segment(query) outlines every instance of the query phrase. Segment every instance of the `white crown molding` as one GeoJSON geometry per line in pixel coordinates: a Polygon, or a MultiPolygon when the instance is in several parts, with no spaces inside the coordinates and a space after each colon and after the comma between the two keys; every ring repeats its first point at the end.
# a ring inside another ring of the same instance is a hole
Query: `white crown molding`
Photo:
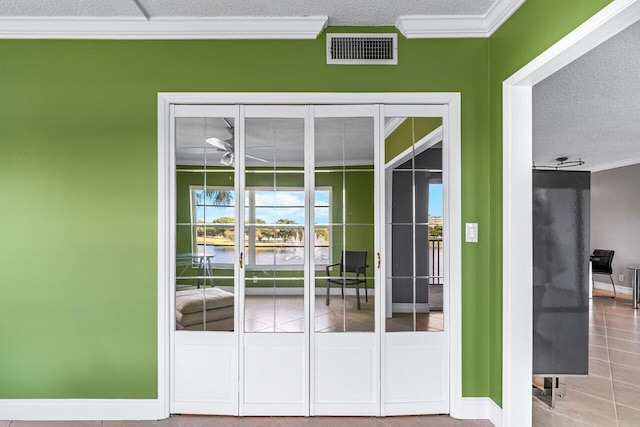
{"type": "Polygon", "coordinates": [[[165,40],[188,39],[315,39],[327,27],[328,16],[302,16],[300,17],[231,17],[172,19],[154,19],[148,20],[139,18],[121,19],[71,18],[0,18],[0,39],[134,39],[165,40]]]}
{"type": "Polygon", "coordinates": [[[407,38],[485,38],[490,37],[526,0],[497,0],[485,15],[460,16],[450,15],[442,15],[426,16],[414,15],[400,16],[396,22],[396,28],[407,38]]]}
{"type": "Polygon", "coordinates": [[[637,164],[640,164],[640,158],[634,158],[626,159],[622,160],[598,165],[588,168],[584,168],[580,170],[587,170],[592,172],[596,172],[629,166],[637,164]]]}

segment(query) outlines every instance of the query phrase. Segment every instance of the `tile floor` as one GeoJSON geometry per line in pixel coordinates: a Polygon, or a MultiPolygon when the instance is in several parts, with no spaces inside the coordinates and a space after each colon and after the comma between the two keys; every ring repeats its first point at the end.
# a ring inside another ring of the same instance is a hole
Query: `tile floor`
{"type": "MultiPolygon", "coordinates": [[[[245,332],[304,332],[304,312],[302,296],[258,296],[252,295],[245,298],[245,332]]],[[[344,300],[339,295],[331,296],[329,306],[326,305],[324,296],[316,296],[315,316],[313,327],[316,332],[374,332],[374,297],[369,295],[368,302],[361,295],[361,309],[357,310],[357,301],[355,296],[347,295],[344,300]]],[[[423,331],[444,331],[444,316],[442,311],[434,311],[429,313],[417,313],[415,319],[411,313],[394,313],[393,317],[386,319],[386,330],[392,332],[416,330],[423,331]]]]}
{"type": "Polygon", "coordinates": [[[420,426],[435,427],[489,427],[493,425],[487,420],[457,420],[441,415],[431,416],[412,416],[377,418],[371,417],[238,417],[214,416],[174,416],[164,420],[156,421],[8,421],[0,421],[0,427],[416,427],[420,426]]]}
{"type": "MultiPolygon", "coordinates": [[[[330,303],[327,307],[324,283],[316,290],[315,307],[315,318],[311,326],[317,332],[374,332],[374,296],[370,295],[367,302],[364,290],[361,289],[361,309],[357,310],[357,300],[353,288],[347,288],[345,300],[338,294],[330,296],[330,303]]],[[[244,327],[245,332],[304,332],[304,301],[302,295],[246,295],[245,300],[245,316],[244,327]]],[[[443,296],[443,285],[433,283],[429,288],[429,298],[432,308],[431,313],[416,313],[415,319],[412,313],[394,313],[392,317],[386,319],[386,332],[414,331],[444,331],[443,296]]],[[[208,326],[208,331],[228,331],[229,326],[225,325],[208,326]]],[[[180,290],[195,289],[195,286],[177,285],[180,290]]]]}
{"type": "Polygon", "coordinates": [[[640,426],[640,314],[631,307],[632,298],[619,294],[616,299],[609,298],[605,292],[596,291],[596,297],[592,299],[590,314],[590,342],[589,377],[568,377],[566,381],[567,390],[566,397],[557,399],[555,408],[550,410],[546,397],[539,397],[539,391],[534,389],[533,404],[533,426],[538,427],[635,427],[640,426]]]}

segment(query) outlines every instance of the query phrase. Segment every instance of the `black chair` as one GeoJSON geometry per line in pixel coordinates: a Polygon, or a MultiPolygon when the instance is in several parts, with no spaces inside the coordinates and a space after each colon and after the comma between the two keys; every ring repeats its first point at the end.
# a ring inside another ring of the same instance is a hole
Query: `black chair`
{"type": "Polygon", "coordinates": [[[357,298],[357,310],[361,309],[359,284],[364,284],[366,302],[368,302],[366,271],[367,265],[366,263],[367,251],[343,251],[341,255],[341,262],[326,266],[327,284],[326,305],[328,306],[330,302],[330,289],[331,283],[341,285],[342,297],[344,300],[344,286],[355,286],[357,298]],[[331,276],[331,269],[339,265],[339,276],[331,276]],[[348,273],[352,274],[349,277],[348,273]]]}
{"type": "MultiPolygon", "coordinates": [[[[613,299],[616,295],[615,285],[612,276],[613,271],[612,266],[612,262],[615,251],[609,250],[595,249],[592,256],[589,257],[592,263],[592,274],[596,274],[605,275],[609,276],[613,287],[614,293],[613,299]]],[[[592,285],[594,291],[595,289],[595,282],[592,276],[592,285]]]]}

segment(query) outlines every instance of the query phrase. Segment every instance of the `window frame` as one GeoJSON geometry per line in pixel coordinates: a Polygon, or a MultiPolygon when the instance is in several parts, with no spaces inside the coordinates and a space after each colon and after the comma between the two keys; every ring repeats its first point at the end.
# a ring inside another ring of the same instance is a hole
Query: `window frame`
{"type": "MultiPolygon", "coordinates": [[[[234,186],[217,186],[189,185],[190,196],[191,246],[193,254],[198,254],[198,242],[197,229],[199,225],[196,216],[198,207],[209,205],[205,204],[198,204],[194,193],[199,190],[228,190],[234,192],[234,186]]],[[[333,201],[333,188],[329,186],[318,186],[313,191],[328,191],[328,206],[316,206],[314,197],[313,213],[314,223],[313,227],[315,236],[315,208],[320,207],[328,209],[328,223],[322,223],[323,228],[328,228],[328,259],[324,262],[314,261],[314,265],[323,267],[333,263],[333,253],[332,249],[333,235],[332,209],[333,201]]],[[[299,264],[284,265],[256,264],[255,249],[255,240],[249,239],[244,249],[246,253],[246,261],[245,268],[250,271],[260,270],[265,267],[276,270],[291,271],[303,270],[305,263],[299,264]]],[[[255,201],[255,191],[294,191],[305,192],[304,187],[291,186],[274,188],[266,186],[252,186],[245,188],[245,196],[248,195],[249,204],[247,202],[245,208],[250,210],[249,216],[255,217],[256,206],[255,201]]],[[[211,263],[215,267],[233,269],[234,263],[218,263],[214,257],[211,263]]],[[[220,223],[215,225],[227,228],[232,228],[235,232],[236,222],[229,224],[220,223]]],[[[244,225],[249,231],[249,235],[254,235],[257,225],[244,225]]],[[[293,228],[304,228],[304,224],[292,224],[293,228]]],[[[313,249],[315,255],[315,248],[324,246],[318,246],[314,244],[313,249]]],[[[304,209],[306,206],[298,206],[304,209]]],[[[206,229],[206,223],[202,223],[206,229]]]]}

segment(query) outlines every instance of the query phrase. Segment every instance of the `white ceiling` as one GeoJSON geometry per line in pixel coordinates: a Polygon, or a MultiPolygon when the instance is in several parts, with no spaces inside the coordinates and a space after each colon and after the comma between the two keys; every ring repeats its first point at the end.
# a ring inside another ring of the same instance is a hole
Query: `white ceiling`
{"type": "MultiPolygon", "coordinates": [[[[374,161],[374,118],[355,118],[318,118],[314,120],[315,136],[315,164],[322,166],[353,165],[371,165],[374,161]]],[[[264,162],[246,157],[246,166],[304,166],[304,131],[305,127],[303,119],[295,118],[274,119],[270,118],[248,118],[245,123],[246,141],[246,154],[265,160],[264,162]]],[[[224,153],[206,142],[207,137],[215,137],[230,141],[235,130],[229,130],[222,118],[213,117],[176,118],[176,164],[187,164],[220,166],[220,161],[224,153]]],[[[234,119],[226,118],[227,122],[235,127],[234,119]]]]}
{"type": "Polygon", "coordinates": [[[640,163],[640,54],[640,23],[636,23],[533,87],[533,159],[536,164],[555,164],[554,159],[565,156],[573,160],[580,158],[586,162],[581,169],[596,171],[640,163]]]}
{"type": "MultiPolygon", "coordinates": [[[[487,37],[522,4],[523,0],[294,0],[109,0],[0,0],[0,38],[27,38],[31,30],[31,36],[58,38],[63,34],[68,38],[74,30],[78,36],[97,38],[100,31],[105,39],[114,28],[101,26],[103,22],[126,21],[126,25],[115,28],[129,38],[140,38],[140,34],[148,33],[146,38],[162,38],[163,31],[165,38],[189,38],[176,36],[175,31],[184,35],[187,29],[176,30],[173,26],[181,21],[187,26],[194,26],[194,20],[211,21],[209,38],[225,38],[211,27],[224,27],[221,19],[242,17],[256,25],[256,21],[248,18],[323,18],[323,25],[314,27],[314,38],[328,25],[337,26],[396,26],[408,37],[487,37]],[[81,24],[88,19],[94,21],[93,29],[81,24]],[[66,20],[65,26],[56,26],[56,20],[66,20]],[[157,24],[171,20],[169,27],[157,24]]],[[[276,31],[270,27],[267,32],[262,32],[260,37],[250,31],[245,38],[269,38],[269,31],[276,31]]],[[[303,38],[312,36],[297,28],[294,36],[287,38],[303,38]]],[[[207,32],[207,27],[197,31],[200,37],[190,34],[190,38],[206,38],[201,34],[207,32]]],[[[286,38],[287,30],[286,26],[278,36],[286,38]]],[[[236,33],[226,38],[241,38],[236,33]]]]}

